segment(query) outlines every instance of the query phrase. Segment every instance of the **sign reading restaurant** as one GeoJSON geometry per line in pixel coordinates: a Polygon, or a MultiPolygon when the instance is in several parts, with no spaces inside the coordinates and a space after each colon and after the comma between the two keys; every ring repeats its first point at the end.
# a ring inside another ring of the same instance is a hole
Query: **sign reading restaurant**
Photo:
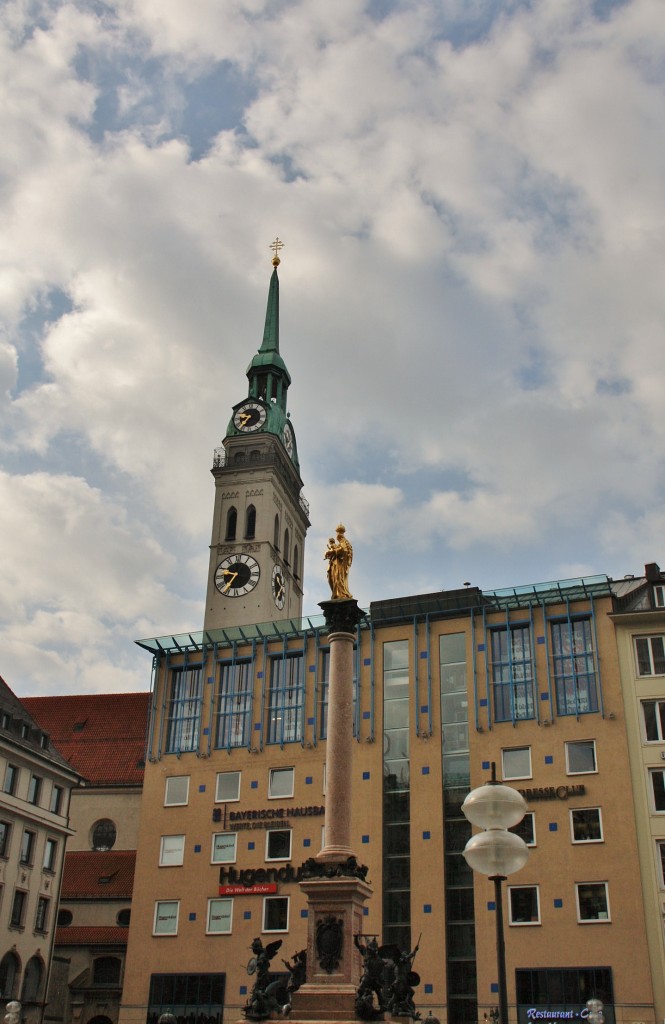
{"type": "Polygon", "coordinates": [[[255,810],[246,810],[230,811],[225,804],[223,808],[215,807],[212,813],[212,820],[216,823],[221,823],[223,829],[236,832],[241,830],[258,829],[270,829],[281,823],[290,824],[289,819],[314,816],[319,817],[325,814],[325,806],[285,807],[273,807],[255,810]]]}

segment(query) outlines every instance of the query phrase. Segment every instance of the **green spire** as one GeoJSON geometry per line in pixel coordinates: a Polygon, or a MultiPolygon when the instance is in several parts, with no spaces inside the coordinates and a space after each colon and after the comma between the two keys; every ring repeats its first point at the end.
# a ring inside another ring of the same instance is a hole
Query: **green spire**
{"type": "Polygon", "coordinates": [[[247,371],[250,397],[256,397],[275,402],[279,408],[286,412],[286,392],[291,382],[290,374],[279,352],[279,282],[277,267],[281,261],[276,254],[273,259],[273,271],[271,276],[263,337],[261,347],[250,363],[247,371]]]}

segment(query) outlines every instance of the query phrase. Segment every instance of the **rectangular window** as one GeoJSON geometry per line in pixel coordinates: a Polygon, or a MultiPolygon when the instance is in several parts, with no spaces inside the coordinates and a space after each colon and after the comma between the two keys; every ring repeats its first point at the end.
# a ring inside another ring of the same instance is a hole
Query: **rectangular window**
{"type": "Polygon", "coordinates": [[[24,915],[27,902],[27,893],[20,890],[15,890],[10,917],[10,927],[15,928],[19,928],[23,926],[24,915]]]}
{"type": "Polygon", "coordinates": [[[179,866],[184,863],[185,835],[167,835],[161,837],[159,861],[159,866],[179,866]]]}
{"type": "Polygon", "coordinates": [[[166,778],[164,806],[182,806],[188,804],[189,776],[179,776],[166,778]]]}
{"type": "Polygon", "coordinates": [[[665,586],[661,585],[655,585],[653,588],[654,607],[659,608],[665,607],[665,586]]]}
{"type": "MultiPolygon", "coordinates": [[[[541,1006],[546,1007],[558,1006],[563,1011],[572,1011],[570,1018],[575,1019],[575,1015],[591,996],[598,997],[608,1009],[614,1002],[612,971],[610,967],[558,968],[517,969],[515,972],[517,1003],[527,1007],[541,1006]]],[[[609,1019],[614,1020],[613,1012],[609,1019]]]]}
{"type": "Polygon", "coordinates": [[[649,772],[654,810],[657,812],[665,812],[665,769],[650,769],[649,772]]]}
{"type": "Polygon", "coordinates": [[[223,898],[208,899],[207,929],[206,930],[207,934],[230,934],[232,930],[233,899],[223,898]]]}
{"type": "Polygon", "coordinates": [[[14,765],[7,763],[6,768],[3,789],[4,793],[10,795],[15,795],[19,773],[19,769],[14,765]]]}
{"type": "Polygon", "coordinates": [[[536,846],[535,823],[535,814],[532,812],[527,812],[521,822],[508,830],[522,838],[526,845],[532,847],[536,846]]]}
{"type": "Polygon", "coordinates": [[[540,924],[539,893],[538,886],[533,885],[527,886],[508,886],[509,902],[509,924],[514,925],[529,925],[540,924]]]}
{"type": "Polygon", "coordinates": [[[659,886],[661,889],[665,889],[665,840],[660,840],[656,842],[656,849],[657,863],[659,886]]]}
{"type": "Polygon", "coordinates": [[[47,924],[49,905],[50,902],[48,898],[40,896],[38,900],[34,926],[35,931],[45,933],[47,924]]]}
{"type": "Polygon", "coordinates": [[[47,838],[45,843],[43,863],[43,869],[52,873],[55,869],[56,863],[57,847],[58,845],[56,840],[52,838],[47,838]]]}
{"type": "Polygon", "coordinates": [[[198,748],[200,719],[202,706],[202,666],[197,666],[172,669],[167,724],[166,753],[177,753],[196,750],[198,748]]]}
{"type": "Polygon", "coordinates": [[[284,932],[288,931],[289,918],[289,897],[265,897],[263,903],[263,923],[262,930],[265,932],[284,932]]]}
{"type": "Polygon", "coordinates": [[[578,922],[583,923],[605,921],[609,920],[609,911],[608,888],[606,882],[576,883],[576,895],[578,915],[578,922]]]}
{"type": "Polygon", "coordinates": [[[216,777],[216,783],[215,802],[232,802],[240,800],[240,790],[241,772],[230,772],[218,773],[216,777]]]}
{"type": "Polygon", "coordinates": [[[28,791],[28,802],[34,805],[38,805],[40,797],[42,784],[42,779],[35,775],[31,775],[28,791]]]}
{"type": "Polygon", "coordinates": [[[266,837],[266,847],[265,860],[289,860],[291,856],[292,837],[292,833],[291,829],[280,829],[278,830],[268,830],[266,837]]]}
{"type": "Polygon", "coordinates": [[[51,792],[50,806],[49,808],[52,813],[57,814],[61,813],[64,791],[62,787],[54,785],[51,792]]]}
{"type": "Polygon", "coordinates": [[[247,660],[220,663],[220,674],[215,743],[216,748],[250,747],[251,734],[251,715],[253,680],[253,661],[247,660]]]}
{"type": "Polygon", "coordinates": [[[573,843],[603,842],[602,820],[600,808],[596,808],[574,809],[570,810],[571,838],[573,843]]]}
{"type": "Polygon", "coordinates": [[[590,618],[570,619],[551,623],[552,657],[558,714],[562,716],[598,712],[598,704],[592,622],[590,618]]]}
{"type": "Polygon", "coordinates": [[[638,676],[665,675],[665,635],[655,635],[654,636],[640,637],[635,638],[635,648],[638,676]]]}
{"type": "Polygon", "coordinates": [[[491,630],[491,668],[494,699],[495,721],[512,721],[522,719],[531,719],[535,717],[535,709],[530,629],[528,625],[491,630]]]}
{"type": "Polygon", "coordinates": [[[566,742],[565,746],[566,752],[566,766],[567,774],[596,773],[597,769],[595,741],[591,740],[588,741],[576,741],[566,742]]]}
{"type": "Polygon", "coordinates": [[[8,822],[0,821],[0,857],[4,858],[8,857],[11,837],[11,824],[8,822]]]}
{"type": "Polygon", "coordinates": [[[32,832],[26,829],[23,833],[20,855],[20,863],[27,866],[32,864],[33,860],[35,840],[35,833],[32,832]]]}
{"type": "Polygon", "coordinates": [[[641,702],[644,728],[644,734],[647,742],[665,742],[665,700],[649,700],[641,702]]]}
{"type": "Polygon", "coordinates": [[[291,767],[289,768],[271,769],[269,777],[269,798],[283,798],[292,797],[294,792],[294,781],[295,769],[291,767]]]}
{"type": "Polygon", "coordinates": [[[530,747],[521,747],[502,750],[502,771],[504,780],[510,780],[531,778],[532,774],[531,761],[531,751],[530,747]]]}
{"type": "Polygon", "coordinates": [[[179,901],[175,900],[171,901],[156,901],[155,908],[153,930],[153,935],[176,935],[178,930],[179,901]]]}
{"type": "Polygon", "coordinates": [[[279,744],[300,741],[302,737],[304,702],[304,652],[298,651],[270,658],[270,679],[268,697],[268,719],[267,742],[279,744]]]}
{"type": "Polygon", "coordinates": [[[234,832],[213,833],[212,842],[211,863],[235,863],[237,856],[237,834],[234,832]]]}

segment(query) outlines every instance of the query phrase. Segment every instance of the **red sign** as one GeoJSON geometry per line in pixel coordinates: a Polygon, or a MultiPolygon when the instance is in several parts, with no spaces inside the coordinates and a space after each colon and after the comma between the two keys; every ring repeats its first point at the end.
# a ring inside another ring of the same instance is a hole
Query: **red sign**
{"type": "Polygon", "coordinates": [[[246,886],[237,884],[233,885],[220,885],[218,891],[218,895],[238,895],[261,894],[273,894],[277,892],[277,883],[260,883],[249,886],[246,886]]]}

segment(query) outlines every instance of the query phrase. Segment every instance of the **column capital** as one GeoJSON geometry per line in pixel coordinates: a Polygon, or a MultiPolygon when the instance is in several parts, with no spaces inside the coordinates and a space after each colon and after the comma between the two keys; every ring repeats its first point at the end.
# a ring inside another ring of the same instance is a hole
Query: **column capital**
{"type": "Polygon", "coordinates": [[[320,602],[319,606],[323,612],[327,628],[329,633],[342,632],[354,634],[357,625],[367,617],[365,612],[360,609],[356,599],[352,598],[345,599],[333,599],[320,602]]]}

